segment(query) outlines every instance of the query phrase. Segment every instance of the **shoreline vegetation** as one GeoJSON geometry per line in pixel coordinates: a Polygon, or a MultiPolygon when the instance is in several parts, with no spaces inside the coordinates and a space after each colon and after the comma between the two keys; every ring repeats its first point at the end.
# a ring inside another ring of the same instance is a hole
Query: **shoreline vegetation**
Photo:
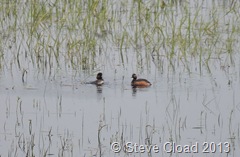
{"type": "Polygon", "coordinates": [[[0,30],[1,34],[0,69],[10,69],[14,65],[23,72],[30,66],[44,73],[50,73],[53,68],[66,68],[78,71],[80,70],[93,71],[109,65],[126,67],[130,62],[133,66],[141,69],[145,65],[149,70],[152,66],[160,71],[166,66],[174,71],[179,65],[183,66],[190,74],[193,70],[190,64],[194,63],[201,74],[204,68],[211,73],[210,63],[218,62],[220,66],[228,66],[234,64],[234,60],[236,53],[238,56],[240,27],[239,12],[239,2],[235,1],[227,2],[204,1],[200,2],[176,1],[171,1],[167,3],[160,0],[152,1],[145,1],[135,0],[130,2],[126,0],[118,1],[101,0],[79,1],[70,0],[66,1],[59,0],[53,1],[38,1],[32,0],[23,2],[17,1],[7,1],[1,2],[0,19],[1,25],[0,30]],[[134,55],[134,63],[133,60],[131,55],[134,55]]]}
{"type": "Polygon", "coordinates": [[[239,155],[240,127],[239,113],[240,109],[240,78],[239,40],[240,36],[240,2],[235,0],[194,0],[88,0],[1,0],[0,5],[0,77],[1,97],[0,128],[0,156],[12,156],[41,157],[56,156],[60,157],[87,156],[161,156],[165,157],[200,156],[235,156],[239,155]],[[131,88],[131,75],[134,73],[138,74],[139,78],[146,78],[152,85],[148,88],[131,88]],[[104,86],[95,86],[85,82],[95,79],[97,72],[102,72],[104,77],[104,86]],[[204,147],[211,152],[203,152],[199,150],[204,147]]]}

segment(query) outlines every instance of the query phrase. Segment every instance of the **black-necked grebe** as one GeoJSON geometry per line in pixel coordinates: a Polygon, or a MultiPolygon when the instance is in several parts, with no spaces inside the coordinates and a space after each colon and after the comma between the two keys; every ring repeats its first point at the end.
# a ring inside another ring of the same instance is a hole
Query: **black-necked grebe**
{"type": "Polygon", "coordinates": [[[135,74],[132,75],[133,81],[132,79],[131,85],[134,87],[147,87],[151,85],[151,84],[148,80],[144,79],[137,79],[137,75],[135,74]]]}
{"type": "Polygon", "coordinates": [[[104,84],[104,81],[102,77],[102,73],[101,72],[97,74],[96,78],[97,80],[90,83],[92,84],[96,84],[94,85],[100,86],[104,84]]]}

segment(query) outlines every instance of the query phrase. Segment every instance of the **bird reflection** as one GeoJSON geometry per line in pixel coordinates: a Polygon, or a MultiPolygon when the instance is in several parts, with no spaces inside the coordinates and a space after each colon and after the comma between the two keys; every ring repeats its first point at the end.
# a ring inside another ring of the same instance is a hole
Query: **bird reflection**
{"type": "Polygon", "coordinates": [[[96,86],[96,92],[97,100],[100,101],[101,101],[103,97],[103,92],[102,94],[103,91],[102,86],[96,86]]]}
{"type": "Polygon", "coordinates": [[[96,86],[97,93],[100,94],[102,93],[102,86],[96,86]]]}
{"type": "Polygon", "coordinates": [[[134,96],[134,98],[137,94],[137,92],[141,92],[148,91],[148,88],[140,86],[137,87],[133,86],[132,87],[132,96],[134,96]]]}
{"type": "Polygon", "coordinates": [[[132,96],[134,96],[135,97],[137,92],[137,88],[136,87],[132,87],[132,96]]]}

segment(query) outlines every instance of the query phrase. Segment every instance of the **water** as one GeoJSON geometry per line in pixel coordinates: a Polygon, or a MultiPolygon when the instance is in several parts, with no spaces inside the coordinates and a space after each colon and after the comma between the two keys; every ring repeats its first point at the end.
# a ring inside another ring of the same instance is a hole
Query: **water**
{"type": "MultiPolygon", "coordinates": [[[[115,142],[124,143],[131,142],[144,145],[157,144],[160,149],[160,154],[164,156],[172,155],[163,151],[163,145],[167,142],[176,142],[177,144],[188,145],[199,142],[199,153],[173,153],[172,156],[200,156],[204,155],[209,156],[219,155],[226,156],[226,153],[220,153],[218,149],[215,153],[200,153],[200,146],[205,142],[214,142],[216,145],[220,143],[229,142],[231,150],[229,155],[233,156],[239,153],[238,145],[239,121],[237,116],[239,111],[239,97],[237,96],[239,92],[239,72],[235,72],[224,77],[225,71],[219,69],[208,75],[200,76],[197,72],[192,74],[184,73],[166,75],[157,73],[147,75],[148,79],[153,83],[152,87],[133,90],[130,85],[131,79],[131,75],[113,78],[110,73],[105,72],[104,76],[106,84],[100,88],[89,84],[83,84],[77,81],[73,83],[70,77],[52,81],[40,81],[21,85],[20,81],[12,82],[11,86],[1,84],[1,97],[2,103],[1,118],[1,149],[2,155],[17,156],[24,156],[28,149],[31,153],[30,145],[35,144],[32,151],[38,156],[43,156],[44,152],[48,155],[79,156],[90,156],[95,155],[99,156],[99,147],[102,149],[103,156],[123,156],[125,152],[115,153],[111,151],[111,143],[115,142]],[[99,145],[98,137],[100,137],[101,144],[99,145]],[[230,77],[231,83],[227,84],[230,77]],[[99,135],[98,131],[103,126],[99,135]],[[31,134],[29,129],[31,125],[31,134]],[[151,143],[146,142],[148,139],[151,143]],[[10,88],[14,85],[14,89],[10,88]]],[[[94,80],[96,76],[91,76],[88,80],[94,80]]],[[[139,153],[129,153],[138,157],[139,153]]],[[[152,153],[153,157],[159,155],[159,153],[152,153]]],[[[2,78],[2,82],[9,81],[2,78]]],[[[234,70],[230,66],[229,71],[234,70]]]]}
{"type": "MultiPolygon", "coordinates": [[[[2,44],[5,56],[0,76],[0,97],[2,101],[0,113],[0,156],[139,156],[209,156],[236,156],[240,153],[239,144],[239,122],[240,100],[239,96],[240,79],[238,43],[237,31],[232,37],[228,37],[229,31],[223,32],[227,20],[219,22],[218,38],[203,35],[203,40],[199,41],[203,54],[194,53],[194,42],[185,50],[188,54],[185,59],[180,45],[175,46],[174,57],[170,57],[171,49],[174,44],[169,41],[172,37],[172,30],[168,27],[162,35],[166,35],[164,39],[156,37],[161,42],[153,41],[148,45],[139,37],[141,41],[134,43],[130,38],[137,33],[130,30],[133,26],[127,26],[123,24],[130,22],[121,16],[122,23],[117,23],[116,28],[106,34],[106,39],[100,35],[96,37],[98,45],[94,48],[96,52],[95,56],[83,53],[78,54],[74,51],[82,52],[84,44],[80,44],[79,48],[67,49],[67,40],[60,44],[59,58],[48,54],[57,52],[53,40],[49,42],[53,49],[45,46],[48,32],[43,32],[41,39],[35,38],[30,42],[31,46],[27,46],[28,41],[27,33],[23,31],[25,36],[17,35],[17,41],[12,48],[2,44]],[[136,73],[141,78],[146,78],[152,83],[151,87],[134,89],[130,86],[132,73],[136,73]],[[96,74],[101,71],[106,84],[100,87],[84,83],[95,80],[96,74]],[[122,53],[119,49],[121,41],[116,34],[120,33],[124,28],[131,33],[126,37],[122,53]],[[227,49],[224,43],[226,38],[233,40],[232,51],[227,49]],[[78,59],[90,55],[86,65],[78,59]],[[149,47],[159,45],[161,48],[154,51],[149,47]],[[171,152],[170,144],[175,144],[175,152],[171,152]],[[208,43],[211,39],[216,40],[216,44],[208,43]],[[20,67],[17,61],[17,53],[19,53],[20,67]],[[75,59],[69,60],[72,52],[75,59]],[[40,62],[37,56],[40,51],[40,62]],[[202,55],[201,61],[198,55],[202,55]],[[59,64],[55,59],[59,59],[59,64]],[[181,147],[185,148],[184,152],[181,147]],[[148,153],[148,149],[152,150],[148,153]]],[[[60,41],[65,38],[69,41],[76,41],[76,45],[82,41],[75,30],[70,31],[71,35],[66,35],[69,30],[63,29],[57,38],[57,31],[50,27],[51,33],[60,41]]],[[[183,18],[181,14],[183,7],[178,7],[171,9],[167,8],[175,14],[179,11],[180,16],[174,16],[178,22],[183,18]]],[[[233,20],[235,15],[231,13],[224,18],[233,20]]],[[[130,15],[130,10],[125,14],[119,11],[115,15],[130,15]]],[[[200,30],[190,30],[194,33],[202,34],[200,30]]],[[[201,23],[201,17],[205,20],[204,16],[198,16],[201,23]]],[[[146,7],[152,4],[146,2],[146,7]]],[[[170,22],[163,21],[169,26],[170,22]]],[[[5,39],[6,44],[11,41],[5,39]]],[[[193,3],[190,8],[194,10],[193,3]]],[[[228,25],[234,25],[234,21],[228,25]]],[[[186,29],[181,33],[187,33],[186,29]]],[[[16,34],[22,32],[18,30],[16,34]]],[[[24,21],[23,17],[20,21],[24,21]]]]}

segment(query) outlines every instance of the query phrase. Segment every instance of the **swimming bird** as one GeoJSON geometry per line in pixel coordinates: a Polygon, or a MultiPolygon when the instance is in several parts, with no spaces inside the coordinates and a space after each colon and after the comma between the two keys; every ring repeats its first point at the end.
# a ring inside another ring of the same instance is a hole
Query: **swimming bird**
{"type": "Polygon", "coordinates": [[[92,84],[96,84],[94,85],[100,86],[104,84],[104,81],[102,77],[102,73],[101,72],[97,74],[96,79],[98,79],[92,82],[90,83],[92,84]]]}
{"type": "Polygon", "coordinates": [[[133,81],[132,79],[131,85],[134,87],[141,87],[139,88],[143,87],[147,87],[152,85],[151,84],[148,80],[144,79],[137,79],[137,75],[136,74],[132,74],[133,81]]]}

